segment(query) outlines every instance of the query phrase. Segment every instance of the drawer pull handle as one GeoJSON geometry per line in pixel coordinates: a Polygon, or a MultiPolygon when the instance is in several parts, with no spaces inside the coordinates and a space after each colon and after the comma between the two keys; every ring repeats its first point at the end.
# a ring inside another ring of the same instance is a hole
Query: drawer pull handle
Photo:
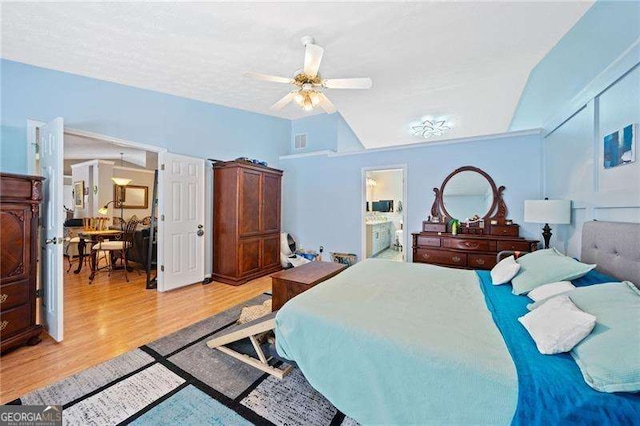
{"type": "Polygon", "coordinates": [[[480,265],[484,265],[485,263],[486,262],[482,259],[476,259],[476,263],[480,265]]]}
{"type": "Polygon", "coordinates": [[[4,329],[8,326],[9,322],[10,321],[4,320],[0,323],[0,331],[4,330],[4,329]]]}
{"type": "Polygon", "coordinates": [[[455,262],[460,262],[461,258],[457,256],[453,256],[451,259],[455,262]]]}
{"type": "Polygon", "coordinates": [[[479,247],[479,244],[475,242],[470,242],[466,241],[465,240],[464,245],[469,248],[474,248],[474,249],[479,247]]]}
{"type": "Polygon", "coordinates": [[[431,258],[430,257],[430,255],[426,253],[425,253],[421,256],[425,259],[431,258]]]}
{"type": "Polygon", "coordinates": [[[7,300],[8,296],[8,294],[1,294],[0,297],[0,304],[7,300]]]}

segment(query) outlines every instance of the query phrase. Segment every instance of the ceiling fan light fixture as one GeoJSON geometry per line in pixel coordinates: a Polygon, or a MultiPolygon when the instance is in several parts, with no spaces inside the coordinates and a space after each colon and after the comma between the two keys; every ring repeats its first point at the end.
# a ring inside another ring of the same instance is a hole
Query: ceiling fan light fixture
{"type": "Polygon", "coordinates": [[[372,87],[372,82],[370,78],[351,78],[325,79],[320,75],[319,70],[324,52],[323,48],[315,44],[314,37],[306,36],[301,39],[305,49],[305,54],[303,68],[295,72],[293,78],[280,77],[254,72],[244,72],[245,76],[258,80],[279,83],[291,84],[296,87],[269,108],[274,111],[280,111],[291,102],[295,101],[303,110],[310,111],[319,106],[326,112],[330,114],[338,111],[335,106],[322,91],[317,90],[318,88],[335,89],[368,89],[372,87]]]}
{"type": "Polygon", "coordinates": [[[311,97],[306,97],[303,104],[303,108],[305,111],[309,111],[313,110],[314,106],[310,98],[311,97]]]}
{"type": "Polygon", "coordinates": [[[315,92],[311,92],[311,93],[309,96],[311,100],[311,102],[314,107],[319,105],[320,101],[320,99],[317,92],[313,91],[315,92]]]}

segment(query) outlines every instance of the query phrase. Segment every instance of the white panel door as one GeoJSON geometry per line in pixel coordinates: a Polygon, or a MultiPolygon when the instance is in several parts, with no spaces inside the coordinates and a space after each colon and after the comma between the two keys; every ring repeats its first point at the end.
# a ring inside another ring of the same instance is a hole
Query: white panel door
{"type": "Polygon", "coordinates": [[[171,153],[165,152],[159,154],[160,171],[159,176],[159,221],[158,262],[160,266],[158,288],[160,292],[203,281],[204,277],[205,254],[204,222],[205,208],[204,204],[205,194],[204,160],[171,153]]]}
{"type": "Polygon", "coordinates": [[[42,226],[41,231],[42,244],[41,257],[41,288],[42,292],[41,305],[41,320],[49,335],[57,341],[62,341],[63,337],[63,225],[65,218],[63,203],[63,150],[64,126],[62,117],[56,119],[39,128],[40,136],[40,162],[41,174],[45,179],[43,183],[43,199],[41,219],[42,226]]]}

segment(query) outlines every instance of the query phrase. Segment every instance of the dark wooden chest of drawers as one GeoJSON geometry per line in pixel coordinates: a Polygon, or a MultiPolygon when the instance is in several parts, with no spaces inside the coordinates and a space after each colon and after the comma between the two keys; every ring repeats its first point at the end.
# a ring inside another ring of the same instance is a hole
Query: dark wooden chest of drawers
{"type": "MultiPolygon", "coordinates": [[[[412,234],[413,238],[413,262],[434,264],[461,268],[476,269],[491,269],[496,263],[496,256],[501,251],[506,250],[530,252],[536,250],[538,241],[534,240],[527,240],[517,236],[485,235],[473,235],[467,234],[453,235],[449,233],[420,232],[412,234]]],[[[511,227],[505,226],[505,234],[513,234],[511,227]]]]}
{"type": "Polygon", "coordinates": [[[4,353],[8,350],[26,344],[37,344],[40,340],[41,326],[36,323],[36,261],[38,254],[38,230],[39,204],[41,200],[42,177],[25,176],[0,173],[0,352],[4,353]]]}

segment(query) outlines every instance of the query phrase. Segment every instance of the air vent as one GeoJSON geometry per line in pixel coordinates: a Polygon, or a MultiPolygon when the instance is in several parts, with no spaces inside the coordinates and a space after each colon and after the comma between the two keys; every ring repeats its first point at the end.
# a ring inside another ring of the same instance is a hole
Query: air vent
{"type": "Polygon", "coordinates": [[[301,134],[297,134],[295,135],[294,146],[294,150],[298,150],[306,148],[307,144],[307,136],[306,132],[301,134]]]}

